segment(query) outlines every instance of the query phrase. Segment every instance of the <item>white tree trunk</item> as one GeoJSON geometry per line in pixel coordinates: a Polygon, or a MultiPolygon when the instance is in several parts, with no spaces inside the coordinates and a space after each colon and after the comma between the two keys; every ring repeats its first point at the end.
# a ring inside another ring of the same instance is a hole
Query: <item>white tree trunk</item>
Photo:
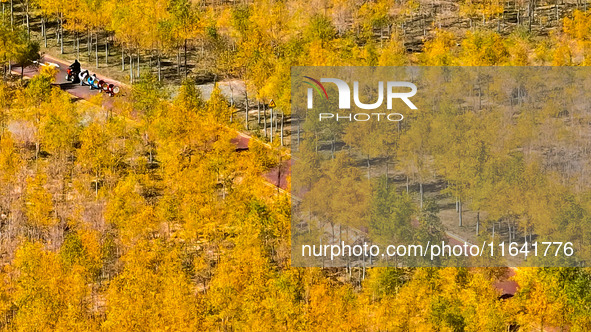
{"type": "Polygon", "coordinates": [[[129,65],[130,73],[130,83],[133,84],[134,80],[134,74],[133,67],[134,69],[133,60],[133,56],[130,52],[129,59],[130,57],[130,67],[129,65]]]}
{"type": "Polygon", "coordinates": [[[95,35],[95,67],[98,68],[99,68],[98,48],[98,31],[95,35]]]}
{"type": "Polygon", "coordinates": [[[273,135],[274,137],[273,128],[274,114],[274,110],[272,107],[270,110],[270,142],[273,143],[273,135]]]}
{"type": "Polygon", "coordinates": [[[280,140],[281,146],[284,146],[284,138],[283,134],[284,130],[284,114],[282,111],[281,115],[281,119],[280,136],[280,140]]]}

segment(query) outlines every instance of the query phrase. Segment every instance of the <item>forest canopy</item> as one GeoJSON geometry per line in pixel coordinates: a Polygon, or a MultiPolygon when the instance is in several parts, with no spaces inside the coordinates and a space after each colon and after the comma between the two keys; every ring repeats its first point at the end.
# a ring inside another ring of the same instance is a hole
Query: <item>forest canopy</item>
{"type": "MultiPolygon", "coordinates": [[[[454,66],[586,66],[589,61],[590,18],[586,2],[572,1],[336,1],[48,0],[2,1],[0,49],[4,71],[0,91],[0,328],[4,330],[144,331],[259,330],[477,331],[567,329],[577,331],[591,330],[590,268],[364,268],[302,268],[291,266],[291,197],[263,176],[280,168],[291,156],[280,144],[292,144],[285,136],[292,133],[290,70],[292,66],[454,66]],[[34,71],[40,52],[66,60],[80,59],[84,66],[124,83],[125,92],[104,107],[103,95],[80,101],[56,85],[56,68],[41,66],[34,78],[20,79],[25,67],[34,71]],[[252,134],[247,148],[237,149],[237,130],[252,134]],[[208,99],[197,85],[212,84],[208,99]],[[518,288],[508,292],[501,284],[510,282],[518,288]]],[[[334,168],[349,181],[333,190],[346,196],[354,188],[377,193],[375,200],[343,200],[328,209],[306,206],[316,215],[329,218],[339,208],[365,205],[371,211],[388,211],[388,218],[373,218],[374,225],[397,237],[409,223],[418,221],[417,237],[439,237],[450,222],[471,236],[491,231],[495,220],[503,219],[505,236],[522,233],[534,219],[547,235],[557,228],[585,238],[587,229],[574,227],[573,220],[589,223],[589,113],[559,104],[577,94],[576,85],[539,110],[523,108],[518,114],[475,108],[467,111],[441,106],[446,112],[413,114],[408,121],[384,133],[378,146],[364,134],[342,131],[336,127],[302,129],[319,136],[303,144],[305,168],[313,178],[334,168]],[[349,167],[359,155],[365,163],[356,171],[349,167]],[[395,184],[378,165],[398,176],[395,184]],[[512,123],[509,133],[501,130],[506,123],[512,123]],[[443,191],[433,184],[449,183],[443,191]]],[[[300,224],[303,236],[318,237],[319,230],[300,224]]]]}

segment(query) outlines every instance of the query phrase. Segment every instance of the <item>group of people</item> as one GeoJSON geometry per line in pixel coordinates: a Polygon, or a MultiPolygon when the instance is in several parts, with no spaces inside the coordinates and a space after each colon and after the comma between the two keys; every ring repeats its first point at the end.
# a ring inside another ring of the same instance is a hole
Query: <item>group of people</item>
{"type": "Polygon", "coordinates": [[[90,77],[90,73],[87,69],[82,72],[81,63],[77,59],[67,68],[69,69],[68,74],[68,80],[74,83],[86,83],[92,86],[93,81],[96,80],[96,74],[91,75],[90,77]]]}
{"type": "Polygon", "coordinates": [[[86,85],[90,86],[90,89],[96,89],[107,94],[112,97],[119,93],[120,90],[118,86],[99,79],[96,74],[92,74],[87,70],[82,71],[80,63],[76,59],[68,68],[66,79],[67,81],[71,81],[73,83],[78,83],[81,85],[86,85]]]}

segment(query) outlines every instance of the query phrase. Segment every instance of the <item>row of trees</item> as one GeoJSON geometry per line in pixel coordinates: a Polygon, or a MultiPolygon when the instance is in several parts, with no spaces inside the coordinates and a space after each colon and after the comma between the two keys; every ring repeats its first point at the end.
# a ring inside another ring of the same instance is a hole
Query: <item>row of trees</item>
{"type": "MultiPolygon", "coordinates": [[[[408,39],[405,22],[424,12],[441,15],[433,4],[412,1],[395,3],[381,1],[358,4],[347,2],[332,2],[309,5],[297,2],[259,1],[229,5],[197,3],[186,0],[156,0],[135,2],[64,0],[47,1],[23,0],[15,9],[28,28],[35,22],[47,47],[47,36],[53,30],[60,49],[64,53],[64,42],[72,46],[70,51],[81,58],[81,44],[84,40],[89,63],[117,63],[109,58],[110,48],[120,48],[122,71],[127,72],[131,82],[141,75],[140,62],[149,62],[160,81],[164,76],[162,64],[172,59],[176,74],[187,79],[193,66],[196,74],[212,79],[235,78],[242,80],[246,87],[244,91],[245,127],[252,126],[249,114],[255,104],[260,115],[261,106],[273,99],[280,111],[288,115],[290,111],[290,90],[286,79],[292,65],[398,65],[412,63],[435,65],[551,64],[560,65],[585,63],[587,48],[577,41],[582,41],[588,15],[578,11],[564,22],[564,33],[556,33],[543,42],[537,43],[531,33],[518,27],[508,35],[502,35],[497,32],[474,30],[466,35],[455,35],[440,29],[436,22],[425,26],[423,54],[418,57],[407,52],[408,39]],[[381,38],[375,38],[378,30],[381,38]]],[[[460,3],[461,15],[471,18],[482,17],[484,21],[502,15],[503,4],[493,1],[471,1],[460,3]]],[[[262,127],[259,114],[255,127],[262,127]]],[[[515,6],[528,7],[526,2],[515,6]]]]}

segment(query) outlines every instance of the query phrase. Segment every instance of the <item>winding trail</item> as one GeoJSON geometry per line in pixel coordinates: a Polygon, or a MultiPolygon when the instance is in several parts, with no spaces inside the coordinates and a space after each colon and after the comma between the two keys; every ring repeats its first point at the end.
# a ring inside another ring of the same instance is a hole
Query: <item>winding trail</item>
{"type": "MultiPolygon", "coordinates": [[[[66,81],[67,69],[71,63],[45,54],[41,59],[39,63],[45,63],[56,64],[58,69],[55,85],[59,86],[62,90],[66,91],[79,100],[87,100],[100,93],[98,90],[92,90],[87,86],[83,86],[79,84],[66,81]]],[[[291,159],[283,162],[263,175],[266,181],[275,186],[283,190],[287,190],[287,179],[291,172],[291,159]]],[[[236,151],[244,151],[249,149],[249,144],[252,137],[242,132],[237,132],[237,136],[231,142],[236,145],[236,151]]],[[[22,68],[22,72],[25,77],[31,78],[39,72],[39,66],[30,66],[22,68]]],[[[97,78],[121,87],[127,87],[127,84],[118,81],[104,76],[97,73],[97,78]]],[[[113,107],[113,98],[105,98],[103,104],[104,109],[109,109],[113,107]]],[[[15,75],[21,75],[21,67],[13,66],[12,70],[15,75]]],[[[88,69],[91,74],[95,73],[92,69],[88,69]]]]}
{"type": "MultiPolygon", "coordinates": [[[[66,91],[76,98],[82,100],[88,100],[100,92],[96,90],[92,90],[87,86],[83,86],[66,81],[66,70],[70,63],[44,54],[40,62],[53,63],[59,65],[56,83],[62,90],[66,91]]],[[[291,166],[292,160],[290,159],[282,162],[276,167],[262,175],[268,183],[276,187],[283,192],[288,188],[287,183],[287,179],[291,173],[291,166]]],[[[502,279],[493,284],[496,289],[501,293],[502,298],[512,297],[518,291],[518,284],[510,278],[514,276],[517,270],[516,268],[509,268],[507,275],[502,279]]],[[[241,132],[237,132],[237,136],[231,141],[235,144],[237,152],[248,150],[250,141],[253,138],[246,134],[241,132]]],[[[455,245],[462,245],[466,241],[455,234],[446,231],[450,244],[455,245]]],[[[30,78],[38,73],[38,66],[30,66],[23,69],[23,75],[30,78]]],[[[98,78],[122,87],[126,87],[127,85],[118,81],[97,74],[98,78]]],[[[107,109],[113,107],[111,98],[105,98],[103,106],[107,109]]],[[[13,73],[21,75],[21,68],[13,66],[13,73]]],[[[89,69],[91,73],[95,72],[89,69]]]]}

